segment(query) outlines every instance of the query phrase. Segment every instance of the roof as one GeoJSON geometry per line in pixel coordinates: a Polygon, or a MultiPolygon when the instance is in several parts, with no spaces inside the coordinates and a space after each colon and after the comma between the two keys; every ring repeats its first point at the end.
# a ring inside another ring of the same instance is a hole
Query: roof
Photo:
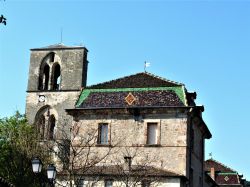
{"type": "Polygon", "coordinates": [[[186,102],[186,98],[185,89],[183,84],[172,81],[170,81],[146,72],[133,75],[106,82],[90,86],[82,90],[79,98],[76,104],[76,108],[88,109],[105,108],[117,108],[140,107],[180,107],[187,106],[186,102]],[[129,103],[127,99],[131,99],[129,103]]]}
{"type": "MultiPolygon", "coordinates": [[[[121,175],[126,175],[128,171],[125,170],[123,166],[124,165],[110,165],[106,166],[94,166],[84,171],[80,169],[75,171],[78,175],[82,175],[86,176],[88,175],[95,176],[93,175],[104,176],[116,176],[120,178],[121,175]]],[[[139,176],[144,177],[142,176],[153,177],[184,177],[184,176],[170,171],[150,166],[140,165],[132,165],[130,170],[129,173],[130,176],[139,176]]],[[[62,171],[59,175],[63,175],[66,174],[66,171],[62,171]]]]}
{"type": "Polygon", "coordinates": [[[77,108],[118,108],[139,107],[155,107],[172,106],[170,107],[177,106],[185,106],[185,98],[184,91],[182,87],[162,87],[160,88],[143,88],[133,89],[129,88],[117,89],[84,89],[82,92],[76,105],[77,108]],[[130,95],[135,101],[130,104],[125,100],[130,95]]]}
{"type": "Polygon", "coordinates": [[[215,180],[217,184],[221,185],[225,185],[232,186],[230,185],[236,186],[240,186],[241,184],[241,177],[236,171],[229,167],[213,159],[209,159],[205,161],[205,169],[210,175],[210,169],[213,168],[214,168],[215,172],[215,180]]]}
{"type": "Polygon", "coordinates": [[[61,43],[57,44],[51,45],[45,47],[37,48],[30,49],[31,51],[44,50],[54,50],[69,49],[84,49],[88,51],[85,47],[81,46],[67,46],[61,43]]]}
{"type": "Polygon", "coordinates": [[[169,87],[180,86],[184,86],[184,84],[172,81],[166,79],[147,72],[143,72],[128,76],[105,82],[90,86],[87,87],[90,89],[108,89],[113,88],[111,89],[118,88],[136,88],[155,87],[169,87]]]}
{"type": "Polygon", "coordinates": [[[231,172],[232,174],[232,172],[235,173],[236,171],[227,166],[223,164],[218,161],[215,160],[211,158],[211,159],[206,160],[205,163],[205,169],[206,171],[210,171],[210,168],[214,168],[216,172],[217,171],[229,173],[231,172]]]}
{"type": "Polygon", "coordinates": [[[205,182],[210,186],[209,184],[212,184],[213,187],[218,187],[218,185],[210,176],[210,174],[209,176],[206,172],[204,176],[205,178],[205,182]]]}

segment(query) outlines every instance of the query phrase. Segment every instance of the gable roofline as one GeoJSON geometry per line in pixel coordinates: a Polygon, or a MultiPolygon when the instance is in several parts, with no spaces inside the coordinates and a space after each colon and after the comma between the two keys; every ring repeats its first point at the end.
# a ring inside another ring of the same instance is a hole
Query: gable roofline
{"type": "Polygon", "coordinates": [[[95,84],[85,87],[88,88],[99,88],[97,87],[102,86],[113,83],[114,82],[116,82],[127,79],[131,77],[133,77],[141,75],[146,75],[151,77],[152,78],[158,79],[167,83],[174,84],[172,85],[179,86],[186,86],[182,83],[181,83],[170,80],[164,78],[148,72],[141,72],[134,74],[130,75],[115,79],[108,81],[107,81],[100,83],[95,84]]]}
{"type": "Polygon", "coordinates": [[[87,48],[83,46],[67,46],[62,43],[57,44],[51,45],[45,47],[37,48],[33,48],[29,50],[33,51],[37,51],[50,50],[56,50],[69,49],[67,50],[74,49],[83,49],[87,51],[88,52],[87,48]]]}
{"type": "Polygon", "coordinates": [[[212,158],[209,159],[204,162],[206,163],[208,161],[212,161],[224,167],[229,170],[231,170],[231,171],[236,173],[237,174],[239,173],[235,170],[220,162],[212,158]]]}
{"type": "Polygon", "coordinates": [[[175,84],[177,84],[179,86],[186,86],[182,83],[181,83],[167,79],[156,75],[148,72],[141,72],[147,74],[148,75],[162,80],[168,82],[175,84]]]}

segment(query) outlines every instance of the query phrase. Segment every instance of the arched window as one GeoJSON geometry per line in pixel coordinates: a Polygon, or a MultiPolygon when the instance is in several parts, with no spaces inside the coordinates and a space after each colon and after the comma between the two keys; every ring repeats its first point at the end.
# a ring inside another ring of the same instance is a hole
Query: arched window
{"type": "Polygon", "coordinates": [[[56,137],[56,127],[57,123],[58,115],[57,111],[49,106],[50,105],[45,105],[38,110],[35,119],[35,123],[37,130],[37,131],[40,135],[41,140],[54,140],[56,137]]]}
{"type": "Polygon", "coordinates": [[[54,54],[53,52],[49,54],[49,56],[50,62],[54,62],[55,58],[55,52],[54,54]]]}
{"type": "Polygon", "coordinates": [[[57,62],[55,65],[54,63],[52,74],[52,81],[51,79],[52,85],[52,90],[58,90],[60,89],[61,73],[61,69],[59,64],[57,62]]]}
{"type": "Polygon", "coordinates": [[[44,57],[41,63],[39,73],[38,90],[58,90],[60,89],[61,75],[61,68],[59,64],[61,63],[61,59],[60,58],[56,53],[52,52],[51,52],[44,57]],[[53,71],[50,71],[51,70],[53,71]]]}
{"type": "Polygon", "coordinates": [[[45,63],[41,65],[39,79],[39,84],[38,89],[41,90],[48,90],[49,80],[49,74],[50,68],[48,64],[46,63],[45,63]]]}
{"type": "Polygon", "coordinates": [[[54,138],[54,137],[55,122],[56,122],[54,115],[51,115],[49,119],[48,135],[48,137],[49,140],[53,140],[54,138]]]}
{"type": "Polygon", "coordinates": [[[44,137],[45,125],[45,118],[43,114],[42,117],[41,115],[37,122],[37,132],[38,132],[41,139],[45,138],[44,137]]]}

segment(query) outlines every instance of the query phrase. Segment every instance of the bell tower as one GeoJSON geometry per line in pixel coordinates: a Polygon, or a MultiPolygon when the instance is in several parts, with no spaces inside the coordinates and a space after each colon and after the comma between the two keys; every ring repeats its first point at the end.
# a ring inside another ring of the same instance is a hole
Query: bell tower
{"type": "Polygon", "coordinates": [[[26,100],[26,115],[30,124],[36,124],[43,139],[53,139],[57,137],[56,131],[60,128],[64,127],[68,124],[71,124],[71,117],[66,114],[65,109],[73,108],[82,88],[86,86],[87,76],[87,65],[88,67],[87,54],[88,50],[84,47],[80,46],[66,46],[62,44],[58,44],[42,48],[31,49],[29,72],[28,84],[26,100]]]}

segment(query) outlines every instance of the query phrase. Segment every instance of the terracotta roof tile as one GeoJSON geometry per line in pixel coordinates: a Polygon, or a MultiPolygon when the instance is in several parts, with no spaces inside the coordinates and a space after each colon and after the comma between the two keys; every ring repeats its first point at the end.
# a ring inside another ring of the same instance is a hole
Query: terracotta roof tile
{"type": "Polygon", "coordinates": [[[210,168],[213,168],[211,167],[215,168],[215,171],[226,172],[236,172],[236,171],[221,163],[213,159],[209,159],[205,161],[205,169],[206,171],[210,171],[210,168]]]}
{"type": "Polygon", "coordinates": [[[224,185],[231,186],[231,185],[236,186],[238,185],[241,186],[240,183],[240,179],[239,175],[236,171],[221,163],[213,159],[210,159],[205,161],[205,168],[206,172],[210,173],[210,169],[213,168],[215,169],[215,179],[216,183],[220,185],[224,185]]]}
{"type": "MultiPolygon", "coordinates": [[[[131,168],[130,172],[130,176],[149,176],[168,177],[185,177],[181,175],[170,171],[150,166],[146,166],[142,165],[143,166],[137,165],[132,165],[131,168]]],[[[85,175],[92,175],[90,176],[97,175],[99,176],[104,175],[110,175],[117,176],[126,174],[124,169],[122,165],[110,165],[108,166],[94,166],[88,169],[83,172],[81,169],[77,170],[75,170],[76,173],[80,175],[82,174],[85,175]]],[[[67,172],[63,171],[58,174],[60,175],[65,175],[66,173],[67,172]]]]}
{"type": "Polygon", "coordinates": [[[175,92],[171,91],[140,91],[136,92],[91,92],[87,98],[83,101],[79,108],[113,108],[118,107],[116,108],[137,107],[153,107],[158,106],[156,107],[165,106],[184,106],[183,102],[178,97],[175,92]],[[134,103],[133,101],[131,105],[124,99],[130,94],[135,98],[134,103]]]}
{"type": "Polygon", "coordinates": [[[141,72],[143,73],[139,73],[132,75],[128,76],[113,80],[90,86],[89,86],[86,88],[93,89],[101,89],[120,88],[136,88],[155,87],[162,87],[183,86],[183,84],[168,80],[152,74],[147,72],[141,72]]]}

